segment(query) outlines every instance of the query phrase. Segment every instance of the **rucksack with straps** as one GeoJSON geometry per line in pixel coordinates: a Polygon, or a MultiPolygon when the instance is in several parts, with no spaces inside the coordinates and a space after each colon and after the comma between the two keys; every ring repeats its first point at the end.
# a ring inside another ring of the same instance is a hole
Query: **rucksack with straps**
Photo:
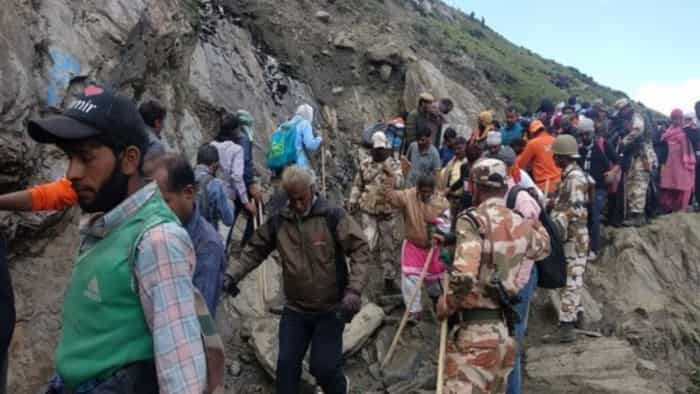
{"type": "MultiPolygon", "coordinates": [[[[345,211],[337,207],[329,207],[323,214],[328,228],[332,236],[334,242],[335,250],[336,282],[338,286],[339,300],[342,299],[345,290],[349,283],[349,272],[344,251],[339,239],[337,229],[339,223],[345,215],[345,211]]],[[[277,235],[281,227],[283,217],[278,213],[270,217],[270,233],[271,237],[276,243],[277,235]]]]}
{"type": "Polygon", "coordinates": [[[538,287],[549,289],[557,289],[566,286],[567,270],[567,263],[562,241],[557,231],[556,226],[544,208],[540,204],[538,198],[532,194],[529,190],[517,185],[508,192],[506,200],[506,206],[510,209],[514,209],[517,196],[520,192],[524,191],[531,195],[541,208],[539,218],[540,222],[546,230],[550,238],[550,243],[551,251],[549,256],[537,262],[536,267],[538,270],[538,287]]]}
{"type": "Polygon", "coordinates": [[[283,123],[272,133],[270,147],[267,156],[267,168],[274,170],[281,170],[288,166],[297,162],[298,156],[296,148],[297,130],[300,119],[287,121],[283,123]]]}

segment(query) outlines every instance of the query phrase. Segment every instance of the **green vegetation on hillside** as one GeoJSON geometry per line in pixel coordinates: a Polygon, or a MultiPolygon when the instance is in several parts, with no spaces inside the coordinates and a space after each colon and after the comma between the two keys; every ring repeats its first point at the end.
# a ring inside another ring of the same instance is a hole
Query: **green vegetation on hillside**
{"type": "Polygon", "coordinates": [[[461,56],[465,54],[474,60],[477,67],[496,88],[501,95],[508,95],[518,104],[532,110],[536,109],[542,97],[549,97],[557,101],[565,99],[571,95],[577,95],[583,100],[591,100],[601,98],[610,103],[624,94],[610,89],[598,84],[590,77],[571,67],[565,67],[553,61],[545,59],[522,47],[518,47],[479,22],[465,15],[452,23],[436,16],[426,16],[416,19],[413,26],[419,42],[425,45],[437,46],[447,56],[461,56]]]}

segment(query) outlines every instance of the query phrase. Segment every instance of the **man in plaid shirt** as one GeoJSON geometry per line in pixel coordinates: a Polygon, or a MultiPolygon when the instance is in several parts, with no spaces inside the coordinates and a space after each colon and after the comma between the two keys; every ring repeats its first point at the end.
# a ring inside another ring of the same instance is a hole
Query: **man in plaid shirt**
{"type": "Polygon", "coordinates": [[[48,393],[183,393],[202,394],[207,388],[207,364],[195,302],[199,297],[192,283],[195,255],[190,239],[166,204],[154,182],[148,184],[142,173],[143,155],[147,142],[143,122],[133,101],[96,86],[91,86],[61,115],[29,122],[29,135],[37,142],[58,145],[69,157],[67,177],[78,196],[78,203],[86,215],[80,227],[80,248],[63,309],[63,330],[56,356],[56,376],[49,386],[48,393]]]}

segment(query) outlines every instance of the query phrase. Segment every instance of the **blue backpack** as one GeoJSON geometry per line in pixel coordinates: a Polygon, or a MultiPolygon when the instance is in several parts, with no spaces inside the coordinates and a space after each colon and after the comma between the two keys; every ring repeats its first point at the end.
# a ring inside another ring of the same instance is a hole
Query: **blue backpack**
{"type": "Polygon", "coordinates": [[[299,120],[293,121],[290,120],[282,124],[272,133],[271,138],[270,148],[267,154],[267,167],[273,170],[282,170],[287,166],[296,163],[298,158],[296,147],[297,129],[299,120]]]}

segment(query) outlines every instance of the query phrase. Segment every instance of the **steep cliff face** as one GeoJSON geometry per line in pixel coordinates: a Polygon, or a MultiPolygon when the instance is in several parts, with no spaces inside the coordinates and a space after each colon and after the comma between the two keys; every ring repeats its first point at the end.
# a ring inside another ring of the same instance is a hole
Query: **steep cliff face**
{"type": "MultiPolygon", "coordinates": [[[[108,85],[140,101],[156,98],[170,110],[164,127],[166,144],[192,158],[201,143],[210,139],[217,130],[223,113],[243,108],[251,111],[257,123],[256,156],[261,159],[271,131],[301,103],[310,103],[316,110],[315,124],[327,140],[328,185],[334,199],[346,192],[355,168],[354,144],[364,126],[415,108],[417,93],[426,90],[439,97],[451,97],[457,106],[447,120],[464,134],[473,127],[480,110],[504,108],[504,94],[511,92],[516,103],[528,106],[545,93],[559,100],[572,93],[609,99],[616,94],[578,72],[545,60],[511,44],[481,24],[435,0],[347,0],[7,0],[0,16],[0,192],[13,191],[63,175],[66,160],[54,149],[35,145],[26,137],[26,120],[62,109],[83,86],[93,81],[108,85]]],[[[616,270],[594,267],[588,286],[603,315],[620,315],[624,318],[600,325],[627,343],[623,359],[633,353],[648,359],[673,361],[672,368],[659,368],[654,377],[680,377],[685,371],[682,365],[698,361],[697,306],[692,295],[697,289],[697,236],[693,229],[694,218],[681,218],[682,227],[670,223],[639,232],[615,233],[606,259],[616,270]],[[670,244],[661,242],[666,231],[674,231],[687,242],[670,244]],[[655,239],[667,246],[655,247],[648,239],[655,239]]],[[[61,301],[68,281],[77,239],[77,211],[60,213],[20,214],[0,213],[0,230],[12,241],[11,267],[17,295],[18,325],[11,352],[10,393],[33,393],[53,372],[53,354],[60,332],[61,301]]],[[[353,371],[368,389],[375,388],[364,363],[355,363],[353,371]]],[[[552,382],[569,382],[569,376],[539,376],[544,388],[552,382]]],[[[260,373],[242,379],[253,388],[266,384],[260,373]]],[[[225,322],[234,324],[239,311],[227,304],[225,322]]],[[[256,364],[249,358],[243,357],[244,364],[256,364]]]]}

